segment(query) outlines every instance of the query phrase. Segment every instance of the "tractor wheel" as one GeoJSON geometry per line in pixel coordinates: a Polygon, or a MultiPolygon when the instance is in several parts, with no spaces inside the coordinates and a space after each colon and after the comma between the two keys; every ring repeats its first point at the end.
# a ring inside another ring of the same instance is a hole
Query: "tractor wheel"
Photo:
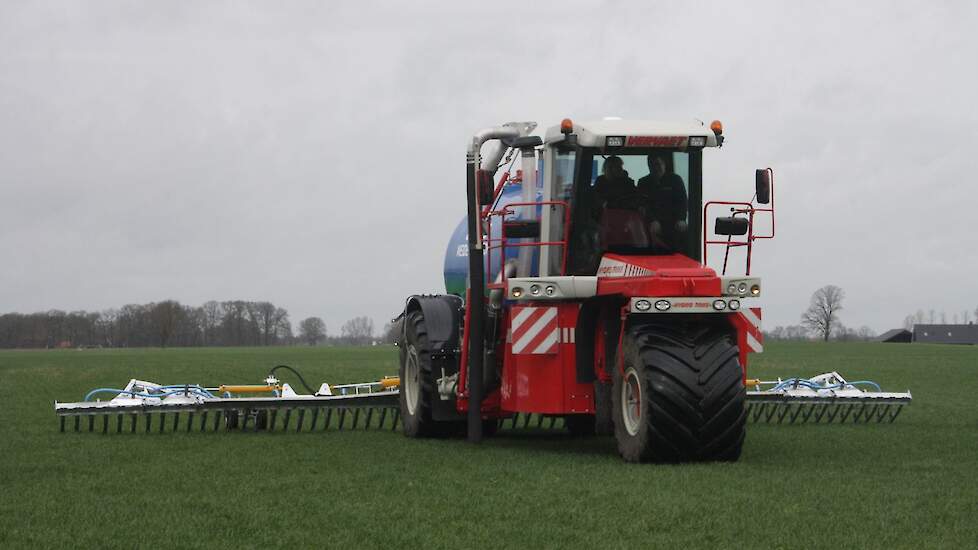
{"type": "Polygon", "coordinates": [[[614,370],[613,404],[615,433],[621,457],[630,462],[734,461],[739,458],[745,435],[746,412],[745,403],[746,394],[737,349],[729,332],[721,328],[689,324],[649,324],[630,327],[624,338],[621,363],[614,370]]]}
{"type": "Polygon", "coordinates": [[[422,312],[414,309],[405,316],[406,332],[405,341],[402,347],[399,373],[401,382],[399,400],[401,416],[405,435],[409,437],[427,437],[441,434],[436,422],[431,417],[433,399],[437,399],[436,383],[432,371],[429,342],[422,312]]]}

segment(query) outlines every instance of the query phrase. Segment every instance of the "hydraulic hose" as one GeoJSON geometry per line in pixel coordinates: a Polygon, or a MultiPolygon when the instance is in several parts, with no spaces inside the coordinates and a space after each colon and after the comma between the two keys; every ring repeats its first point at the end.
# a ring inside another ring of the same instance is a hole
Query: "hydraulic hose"
{"type": "Polygon", "coordinates": [[[279,369],[286,369],[296,375],[300,382],[307,392],[311,395],[315,395],[317,391],[311,388],[306,382],[302,376],[297,370],[290,366],[286,365],[278,365],[270,369],[269,376],[274,376],[275,372],[279,369]]]}

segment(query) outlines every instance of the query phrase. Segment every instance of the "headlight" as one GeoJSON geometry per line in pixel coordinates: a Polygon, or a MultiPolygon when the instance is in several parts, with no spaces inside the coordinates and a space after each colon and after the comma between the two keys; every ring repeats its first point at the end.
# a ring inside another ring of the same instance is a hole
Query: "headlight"
{"type": "Polygon", "coordinates": [[[513,297],[515,298],[519,298],[523,295],[524,291],[522,287],[516,286],[518,287],[513,287],[511,291],[513,297]]]}
{"type": "Polygon", "coordinates": [[[718,311],[723,311],[726,307],[726,302],[723,300],[718,299],[713,302],[713,308],[718,311]]]}
{"type": "Polygon", "coordinates": [[[667,300],[659,300],[654,303],[655,308],[659,311],[666,311],[670,309],[671,303],[667,300]]]}
{"type": "Polygon", "coordinates": [[[738,285],[738,289],[739,293],[743,294],[747,292],[747,287],[746,283],[743,282],[738,285]]]}
{"type": "Polygon", "coordinates": [[[535,296],[539,295],[540,293],[540,286],[536,284],[535,284],[530,287],[530,293],[535,296]]]}
{"type": "Polygon", "coordinates": [[[729,301],[729,309],[735,311],[739,309],[740,308],[740,304],[739,300],[734,299],[729,301]]]}
{"type": "Polygon", "coordinates": [[[760,286],[755,284],[751,287],[750,291],[752,296],[758,296],[760,293],[760,286]]]}
{"type": "Polygon", "coordinates": [[[552,296],[555,294],[555,290],[556,290],[554,285],[547,285],[545,288],[545,292],[547,296],[552,296]]]}
{"type": "Polygon", "coordinates": [[[728,295],[729,294],[735,294],[737,291],[737,287],[735,283],[730,283],[727,288],[728,295]]]}
{"type": "Polygon", "coordinates": [[[644,312],[649,310],[653,306],[649,300],[642,299],[636,301],[634,305],[636,310],[644,312]]]}

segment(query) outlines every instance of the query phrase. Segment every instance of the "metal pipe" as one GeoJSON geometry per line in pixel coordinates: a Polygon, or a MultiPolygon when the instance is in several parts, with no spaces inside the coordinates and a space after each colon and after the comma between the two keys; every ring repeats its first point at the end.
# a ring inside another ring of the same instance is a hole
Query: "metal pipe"
{"type": "Polygon", "coordinates": [[[519,129],[511,127],[495,127],[481,130],[473,136],[466,158],[466,177],[468,216],[469,277],[470,297],[469,309],[468,374],[467,378],[469,394],[467,422],[468,426],[468,440],[476,444],[482,440],[482,429],[481,406],[483,398],[483,371],[485,327],[485,271],[483,254],[481,208],[479,200],[477,171],[481,168],[480,155],[483,144],[490,139],[514,139],[520,136],[519,129]]]}
{"type": "MultiPolygon", "coordinates": [[[[520,150],[522,165],[522,193],[521,200],[526,203],[536,201],[536,168],[537,164],[535,147],[525,147],[520,150]]],[[[532,259],[533,250],[527,247],[518,251],[517,277],[527,277],[531,275],[532,259]]],[[[523,220],[536,220],[536,206],[523,206],[520,213],[523,220]]],[[[541,240],[539,233],[536,240],[541,240]]]]}

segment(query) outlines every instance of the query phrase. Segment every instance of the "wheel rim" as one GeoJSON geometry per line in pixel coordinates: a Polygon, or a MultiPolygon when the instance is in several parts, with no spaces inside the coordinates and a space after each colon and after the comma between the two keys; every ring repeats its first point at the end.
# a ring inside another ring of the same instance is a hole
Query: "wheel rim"
{"type": "Polygon", "coordinates": [[[627,433],[632,437],[638,434],[642,418],[642,403],[641,386],[637,372],[632,368],[627,369],[621,390],[621,402],[623,423],[627,433]]]}
{"type": "Polygon", "coordinates": [[[418,354],[416,348],[412,345],[407,349],[405,368],[405,380],[402,381],[407,409],[409,414],[414,415],[418,405],[420,382],[420,370],[418,354]]]}

